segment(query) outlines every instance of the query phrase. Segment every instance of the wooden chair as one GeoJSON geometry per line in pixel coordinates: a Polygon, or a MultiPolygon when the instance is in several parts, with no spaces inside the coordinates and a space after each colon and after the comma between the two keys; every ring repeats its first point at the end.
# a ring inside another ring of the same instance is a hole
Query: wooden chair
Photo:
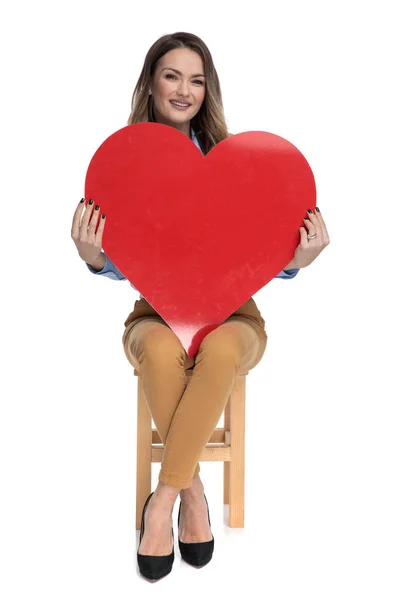
{"type": "MultiPolygon", "coordinates": [[[[232,391],[224,411],[224,427],[215,429],[208,443],[201,454],[200,461],[222,461],[224,481],[223,492],[223,503],[229,505],[229,527],[244,528],[244,493],[245,471],[245,378],[248,373],[236,377],[232,391]]],[[[156,429],[152,428],[152,419],[146,402],[140,373],[134,368],[134,375],[138,377],[137,426],[137,466],[136,489],[136,529],[140,529],[142,510],[145,502],[151,491],[151,465],[155,462],[161,463],[164,450],[164,446],[156,429]]],[[[193,370],[189,369],[184,372],[188,378],[193,374],[193,370]]]]}

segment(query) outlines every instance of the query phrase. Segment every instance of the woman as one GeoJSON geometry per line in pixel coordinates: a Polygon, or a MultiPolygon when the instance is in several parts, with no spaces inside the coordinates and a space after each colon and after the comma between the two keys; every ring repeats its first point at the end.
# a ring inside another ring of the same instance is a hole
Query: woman
{"type": "MultiPolygon", "coordinates": [[[[126,320],[122,339],[125,353],[129,361],[141,374],[150,412],[165,447],[157,488],[149,497],[144,505],[138,557],[141,574],[156,580],[170,572],[174,556],[172,511],[179,493],[181,500],[178,528],[179,547],[183,558],[193,565],[205,565],[211,558],[215,542],[210,527],[207,501],[199,474],[199,457],[222,415],[236,375],[253,369],[263,357],[267,340],[264,321],[252,297],[223,323],[205,337],[193,359],[189,359],[178,338],[142,295],[126,320]],[[193,368],[190,384],[186,387],[184,371],[193,368]]],[[[128,124],[151,121],[174,127],[192,139],[205,155],[217,144],[230,135],[227,130],[219,81],[210,52],[202,40],[194,35],[181,32],[161,37],[149,50],[132,97],[132,108],[128,124]]],[[[91,272],[117,279],[126,279],[101,250],[105,216],[101,218],[96,232],[100,207],[96,204],[92,213],[92,199],[85,211],[83,198],[75,212],[71,233],[80,255],[91,272]]],[[[293,278],[300,269],[310,264],[330,241],[322,216],[317,208],[315,215],[310,209],[300,230],[300,242],[291,261],[277,277],[293,278]]]]}

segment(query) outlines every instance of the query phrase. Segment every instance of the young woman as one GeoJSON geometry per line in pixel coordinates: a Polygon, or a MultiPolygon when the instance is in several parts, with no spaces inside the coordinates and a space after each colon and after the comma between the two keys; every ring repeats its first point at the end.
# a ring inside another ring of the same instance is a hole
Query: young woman
{"type": "MultiPolygon", "coordinates": [[[[178,338],[142,295],[126,320],[122,342],[127,359],[141,374],[147,401],[156,427],[165,447],[157,488],[148,498],[143,508],[144,531],[141,531],[138,558],[140,572],[150,579],[158,579],[170,572],[174,558],[174,544],[172,524],[172,511],[179,493],[181,498],[178,539],[182,557],[192,565],[204,565],[211,559],[214,546],[204,488],[199,475],[199,458],[222,414],[236,376],[257,366],[265,351],[267,339],[264,321],[252,297],[234,312],[226,321],[205,337],[196,355],[190,360],[178,338]],[[190,384],[186,387],[184,369],[194,368],[190,384]]],[[[190,138],[205,155],[217,144],[229,136],[225,120],[219,80],[210,52],[204,42],[193,34],[181,32],[160,37],[149,49],[133,94],[131,113],[127,124],[151,121],[174,127],[190,138]]],[[[100,207],[90,200],[86,208],[83,199],[73,215],[72,236],[79,253],[91,272],[115,279],[126,279],[101,250],[105,216],[99,220],[100,207]]],[[[328,233],[318,208],[315,213],[310,210],[300,230],[300,242],[290,263],[276,276],[288,279],[296,276],[300,268],[309,265],[329,242],[328,233]]]]}

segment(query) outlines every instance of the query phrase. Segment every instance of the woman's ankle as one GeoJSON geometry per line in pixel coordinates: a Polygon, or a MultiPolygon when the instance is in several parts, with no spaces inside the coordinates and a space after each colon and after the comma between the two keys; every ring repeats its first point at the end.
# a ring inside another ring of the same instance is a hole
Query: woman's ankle
{"type": "Polygon", "coordinates": [[[154,500],[156,503],[172,509],[181,489],[169,486],[159,481],[153,495],[154,500]]]}
{"type": "Polygon", "coordinates": [[[180,491],[180,495],[181,499],[188,498],[200,495],[204,493],[204,486],[200,478],[199,474],[197,474],[193,479],[190,487],[183,489],[180,491]]]}

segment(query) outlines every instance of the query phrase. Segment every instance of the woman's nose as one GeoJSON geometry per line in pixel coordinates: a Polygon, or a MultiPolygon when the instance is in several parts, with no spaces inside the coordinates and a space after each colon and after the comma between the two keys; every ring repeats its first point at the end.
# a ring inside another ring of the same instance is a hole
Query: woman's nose
{"type": "Polygon", "coordinates": [[[181,84],[178,89],[177,91],[183,96],[188,96],[189,94],[189,88],[188,84],[181,84]]]}

